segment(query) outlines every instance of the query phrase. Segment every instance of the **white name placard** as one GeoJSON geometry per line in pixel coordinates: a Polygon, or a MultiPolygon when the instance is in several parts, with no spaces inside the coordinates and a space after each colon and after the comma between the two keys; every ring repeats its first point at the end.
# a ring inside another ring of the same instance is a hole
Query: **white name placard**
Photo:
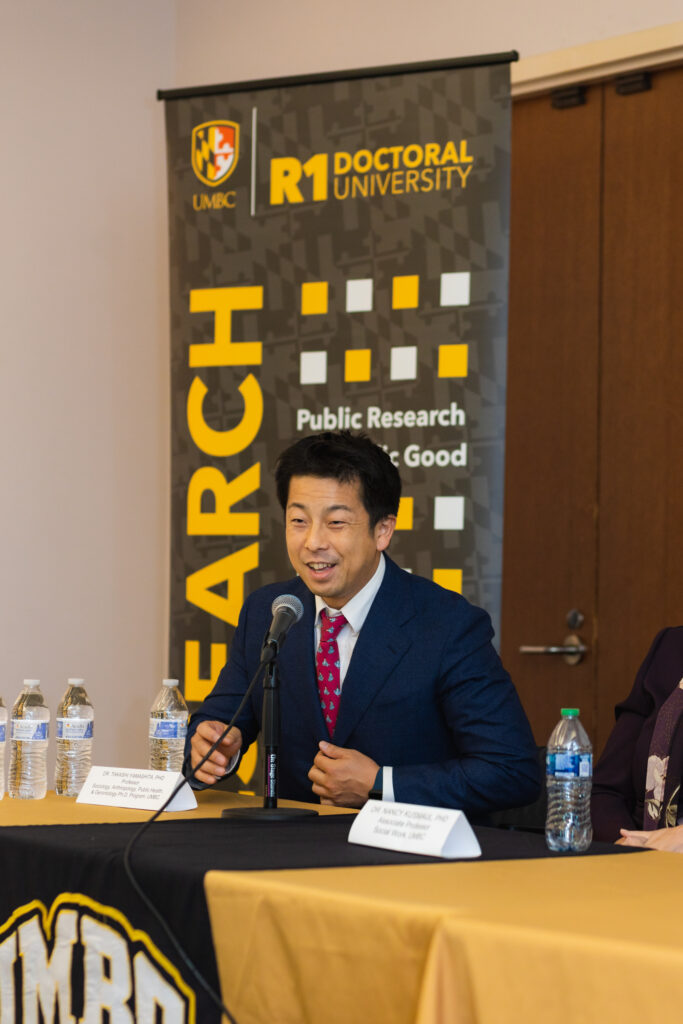
{"type": "MultiPolygon", "coordinates": [[[[183,778],[182,773],[139,769],[93,766],[90,770],[76,802],[80,803],[155,811],[160,808],[183,778]]],[[[186,783],[166,809],[168,811],[180,811],[192,809],[198,805],[190,786],[186,783]]]]}
{"type": "Polygon", "coordinates": [[[448,858],[472,858],[481,856],[480,845],[463,811],[435,807],[370,799],[355,818],[348,837],[349,842],[380,848],[428,856],[448,858]]]}

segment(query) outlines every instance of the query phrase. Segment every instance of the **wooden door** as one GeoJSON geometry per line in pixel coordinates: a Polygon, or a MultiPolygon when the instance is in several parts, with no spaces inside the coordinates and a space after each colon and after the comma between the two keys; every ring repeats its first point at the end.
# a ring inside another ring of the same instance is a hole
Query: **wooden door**
{"type": "Polygon", "coordinates": [[[683,625],[683,130],[682,126],[683,68],[654,72],[649,90],[632,95],[619,95],[613,87],[605,86],[605,125],[602,353],[600,392],[600,492],[599,565],[598,748],[602,747],[612,725],[614,703],[626,694],[655,633],[666,625],[683,625]]]}
{"type": "Polygon", "coordinates": [[[654,633],[665,625],[683,623],[683,481],[680,468],[683,451],[683,144],[680,127],[683,69],[653,72],[651,90],[620,96],[613,81],[587,89],[585,105],[556,111],[547,96],[515,102],[513,116],[510,313],[502,651],[541,744],[545,742],[562,706],[579,706],[598,754],[612,726],[614,704],[626,695],[654,633]],[[564,617],[574,607],[586,618],[578,632],[590,651],[580,665],[570,667],[559,657],[519,655],[520,645],[558,643],[570,632],[564,617]]]}
{"type": "Polygon", "coordinates": [[[589,90],[585,105],[560,110],[552,108],[549,96],[516,102],[513,115],[513,137],[505,510],[501,654],[522,698],[539,744],[545,743],[564,706],[579,707],[586,728],[594,728],[595,659],[592,648],[595,625],[598,385],[599,339],[600,226],[596,213],[600,204],[602,95],[599,87],[589,90]],[[591,650],[581,663],[570,667],[561,657],[519,654],[520,645],[561,645],[568,635],[577,632],[591,650]],[[584,617],[583,627],[574,631],[566,624],[569,611],[578,610],[584,617]]]}

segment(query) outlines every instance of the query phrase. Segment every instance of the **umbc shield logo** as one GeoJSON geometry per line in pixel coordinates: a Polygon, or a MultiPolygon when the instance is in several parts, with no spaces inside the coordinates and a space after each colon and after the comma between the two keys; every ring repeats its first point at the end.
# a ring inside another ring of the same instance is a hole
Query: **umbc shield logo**
{"type": "Polygon", "coordinates": [[[199,180],[211,187],[219,185],[229,177],[237,165],[239,153],[239,124],[229,121],[217,120],[204,123],[195,127],[192,133],[192,167],[199,180]]]}

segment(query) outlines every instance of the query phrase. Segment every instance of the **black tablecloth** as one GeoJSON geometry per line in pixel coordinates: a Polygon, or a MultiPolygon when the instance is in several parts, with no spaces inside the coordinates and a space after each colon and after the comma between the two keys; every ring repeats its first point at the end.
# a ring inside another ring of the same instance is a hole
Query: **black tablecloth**
{"type": "MultiPolygon", "coordinates": [[[[259,823],[211,818],[157,822],[147,830],[133,850],[132,863],[138,883],[166,919],[175,935],[216,991],[219,985],[212,947],[208,912],[203,889],[203,877],[208,870],[242,870],[315,868],[443,862],[435,858],[418,857],[351,844],[347,840],[352,820],[348,815],[314,817],[298,821],[259,823]]],[[[80,893],[102,905],[115,907],[137,928],[143,929],[170,960],[178,965],[188,983],[198,992],[197,1020],[202,1024],[219,1019],[216,1010],[178,962],[178,957],[158,923],[151,916],[132,887],[123,868],[123,850],[139,825],[126,824],[17,826],[0,830],[0,872],[4,882],[0,899],[4,922],[19,908],[39,899],[48,908],[61,893],[80,893]]],[[[537,858],[550,856],[543,835],[475,826],[484,860],[537,858]]],[[[589,855],[639,852],[598,842],[588,850],[589,855]]]]}

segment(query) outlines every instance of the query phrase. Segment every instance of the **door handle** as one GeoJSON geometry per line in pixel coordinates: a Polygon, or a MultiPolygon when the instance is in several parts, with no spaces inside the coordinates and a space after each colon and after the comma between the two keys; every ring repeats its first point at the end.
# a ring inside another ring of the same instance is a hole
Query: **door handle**
{"type": "Polygon", "coordinates": [[[565,639],[563,644],[551,645],[523,645],[519,647],[519,653],[526,654],[558,655],[563,657],[566,663],[570,665],[576,665],[582,660],[584,655],[588,652],[588,647],[582,642],[578,636],[574,634],[569,634],[565,639]]]}

